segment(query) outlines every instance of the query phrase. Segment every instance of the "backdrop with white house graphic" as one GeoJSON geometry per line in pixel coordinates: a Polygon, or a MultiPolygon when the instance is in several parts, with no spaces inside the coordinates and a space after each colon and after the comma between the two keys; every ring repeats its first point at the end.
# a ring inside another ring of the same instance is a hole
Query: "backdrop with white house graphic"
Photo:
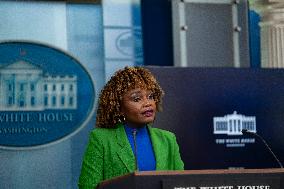
{"type": "Polygon", "coordinates": [[[284,124],[284,69],[245,69],[223,68],[190,68],[160,67],[149,67],[156,76],[161,86],[165,91],[165,96],[163,100],[163,111],[157,115],[157,118],[154,123],[154,127],[164,128],[174,132],[180,145],[181,158],[185,161],[185,169],[256,168],[280,167],[263,142],[253,134],[247,134],[243,135],[241,131],[244,129],[263,137],[274,152],[283,163],[284,161],[284,140],[283,142],[284,124]]]}
{"type": "Polygon", "coordinates": [[[0,54],[2,58],[0,66],[0,121],[1,125],[0,130],[0,147],[5,148],[25,148],[38,147],[62,140],[69,136],[73,135],[81,129],[94,111],[95,94],[95,90],[92,78],[82,64],[74,58],[64,52],[46,45],[28,42],[13,41],[15,42],[6,42],[0,44],[0,54]]]}

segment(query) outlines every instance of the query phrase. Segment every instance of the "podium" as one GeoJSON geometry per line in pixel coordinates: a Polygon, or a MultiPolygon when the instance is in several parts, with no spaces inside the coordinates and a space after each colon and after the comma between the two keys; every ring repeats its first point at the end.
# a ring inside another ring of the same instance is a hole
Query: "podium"
{"type": "Polygon", "coordinates": [[[251,169],[229,170],[197,170],[175,171],[154,171],[136,172],[125,175],[101,182],[97,188],[98,189],[284,189],[284,168],[280,169],[251,169]]]}

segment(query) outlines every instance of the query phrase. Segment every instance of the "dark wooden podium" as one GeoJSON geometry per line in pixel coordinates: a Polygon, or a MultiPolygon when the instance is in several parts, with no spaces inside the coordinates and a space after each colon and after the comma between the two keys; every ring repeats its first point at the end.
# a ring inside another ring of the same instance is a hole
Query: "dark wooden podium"
{"type": "Polygon", "coordinates": [[[176,171],[156,171],[136,172],[104,181],[96,188],[101,189],[284,189],[284,169],[243,169],[239,170],[198,170],[176,171]]]}

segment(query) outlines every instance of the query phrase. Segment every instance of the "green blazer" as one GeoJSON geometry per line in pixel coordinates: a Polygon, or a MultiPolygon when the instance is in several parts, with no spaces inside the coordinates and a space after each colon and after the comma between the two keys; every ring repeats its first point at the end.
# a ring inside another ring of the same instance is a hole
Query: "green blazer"
{"type": "MultiPolygon", "coordinates": [[[[80,189],[93,189],[102,181],[116,176],[120,176],[135,171],[135,160],[134,155],[122,124],[119,124],[117,128],[112,129],[108,128],[96,128],[91,132],[88,145],[83,159],[82,167],[78,185],[80,189]]],[[[156,170],[184,170],[184,165],[179,152],[179,147],[176,141],[175,135],[171,132],[147,126],[150,134],[151,141],[152,143],[156,161],[156,170]]]]}

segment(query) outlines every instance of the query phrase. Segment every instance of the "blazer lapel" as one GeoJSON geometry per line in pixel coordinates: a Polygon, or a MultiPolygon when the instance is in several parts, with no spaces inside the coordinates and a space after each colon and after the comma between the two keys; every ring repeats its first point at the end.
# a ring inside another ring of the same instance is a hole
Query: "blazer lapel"
{"type": "Polygon", "coordinates": [[[165,165],[166,157],[165,158],[166,153],[163,151],[166,150],[162,148],[164,148],[163,145],[159,139],[159,136],[155,133],[150,125],[148,125],[148,129],[149,131],[152,144],[156,160],[156,170],[161,170],[165,169],[165,165]]]}
{"type": "Polygon", "coordinates": [[[117,151],[117,153],[119,157],[123,163],[127,168],[129,172],[133,172],[135,169],[135,160],[134,155],[127,137],[123,126],[122,124],[119,124],[117,129],[116,130],[116,136],[115,136],[119,147],[117,151]]]}

